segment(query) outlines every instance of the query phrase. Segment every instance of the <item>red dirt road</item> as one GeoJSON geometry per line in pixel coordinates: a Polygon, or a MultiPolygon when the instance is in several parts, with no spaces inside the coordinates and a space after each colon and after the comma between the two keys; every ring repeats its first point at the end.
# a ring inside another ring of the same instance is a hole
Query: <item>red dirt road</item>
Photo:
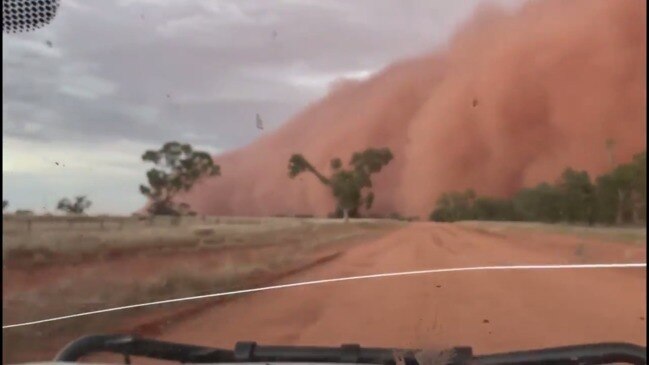
{"type": "MultiPolygon", "coordinates": [[[[324,345],[336,346],[345,343],[358,343],[365,346],[404,347],[433,347],[470,344],[479,353],[590,342],[625,341],[646,345],[646,269],[608,269],[517,271],[483,271],[446,273],[352,281],[283,289],[247,295],[217,306],[190,319],[171,325],[158,337],[167,340],[211,346],[232,347],[237,340],[253,340],[263,344],[324,345]]],[[[646,262],[646,248],[630,244],[589,241],[575,237],[527,232],[501,234],[450,224],[417,223],[373,241],[351,247],[340,258],[284,280],[290,282],[399,271],[490,265],[589,263],[599,262],[646,262]]]]}

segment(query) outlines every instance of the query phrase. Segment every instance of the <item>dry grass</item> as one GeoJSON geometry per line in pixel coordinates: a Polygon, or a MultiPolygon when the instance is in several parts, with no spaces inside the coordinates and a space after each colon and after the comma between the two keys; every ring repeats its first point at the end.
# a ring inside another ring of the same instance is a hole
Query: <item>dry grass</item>
{"type": "Polygon", "coordinates": [[[510,231],[536,231],[546,233],[559,234],[568,235],[584,239],[593,239],[610,242],[619,242],[635,244],[646,244],[646,227],[626,227],[590,226],[559,224],[551,224],[531,222],[493,222],[473,221],[457,222],[458,224],[480,229],[496,234],[510,231]]]}
{"type": "Polygon", "coordinates": [[[222,218],[212,217],[206,218],[184,217],[179,221],[174,222],[173,218],[157,217],[152,221],[133,218],[109,219],[98,217],[86,217],[82,220],[64,219],[67,217],[37,217],[33,218],[15,217],[9,218],[3,217],[3,262],[29,262],[41,265],[52,261],[83,262],[95,258],[151,249],[179,249],[196,247],[203,241],[222,247],[245,245],[263,245],[275,243],[281,244],[294,242],[317,243],[322,236],[338,235],[342,238],[349,238],[366,230],[399,224],[395,222],[370,220],[360,220],[347,224],[332,220],[281,218],[222,218]],[[34,219],[29,230],[26,229],[28,219],[34,219]],[[200,231],[210,231],[207,236],[200,231]]]}
{"type": "MultiPolygon", "coordinates": [[[[230,268],[224,268],[215,273],[206,274],[184,269],[175,269],[154,280],[129,284],[110,282],[104,283],[100,286],[76,282],[71,280],[52,287],[45,291],[22,293],[4,301],[3,317],[14,323],[119,306],[238,289],[251,274],[267,268],[260,267],[248,267],[234,271],[230,268]]],[[[3,363],[12,363],[50,360],[61,347],[72,340],[88,334],[122,332],[142,324],[140,317],[157,313],[162,307],[134,308],[127,311],[101,314],[36,325],[29,327],[21,327],[3,330],[3,342],[8,345],[3,351],[3,363]]]]}
{"type": "MultiPolygon", "coordinates": [[[[88,220],[69,229],[65,220],[32,223],[31,232],[19,229],[21,222],[11,221],[3,227],[3,321],[4,325],[105,308],[243,288],[282,272],[289,271],[337,249],[332,244],[356,238],[379,235],[402,225],[398,223],[371,221],[354,221],[348,224],[326,220],[304,219],[266,219],[248,220],[240,219],[189,220],[173,225],[158,221],[153,224],[132,220],[128,224],[99,228],[96,221],[88,220]],[[202,231],[214,244],[199,244],[201,238],[195,231],[202,231]],[[32,284],[22,287],[24,281],[32,284]]],[[[84,334],[115,331],[148,317],[156,310],[143,308],[36,325],[4,330],[3,363],[47,360],[66,342],[84,334]]]]}

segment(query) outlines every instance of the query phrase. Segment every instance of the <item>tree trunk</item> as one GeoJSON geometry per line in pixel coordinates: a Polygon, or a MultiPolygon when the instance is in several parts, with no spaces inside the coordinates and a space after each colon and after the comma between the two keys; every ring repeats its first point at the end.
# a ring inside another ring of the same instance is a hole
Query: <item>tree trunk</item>
{"type": "Polygon", "coordinates": [[[608,155],[609,162],[614,169],[615,166],[615,160],[613,154],[613,150],[615,146],[615,141],[612,139],[608,139],[606,142],[607,155],[608,155]]]}
{"type": "Polygon", "coordinates": [[[616,224],[620,226],[623,222],[624,202],[624,194],[622,190],[618,190],[618,203],[616,219],[616,224]]]}
{"type": "Polygon", "coordinates": [[[349,220],[349,210],[347,209],[343,209],[343,219],[346,224],[349,220]]]}
{"type": "Polygon", "coordinates": [[[633,213],[633,222],[634,224],[638,224],[640,223],[640,219],[638,209],[635,207],[634,206],[633,213]]]}
{"type": "Polygon", "coordinates": [[[640,208],[640,198],[637,193],[633,192],[631,195],[632,207],[632,219],[634,224],[639,224],[641,220],[640,221],[640,216],[639,212],[640,208]]]}
{"type": "Polygon", "coordinates": [[[587,220],[588,226],[593,226],[595,222],[595,213],[593,208],[589,208],[589,209],[587,213],[587,220]]]}

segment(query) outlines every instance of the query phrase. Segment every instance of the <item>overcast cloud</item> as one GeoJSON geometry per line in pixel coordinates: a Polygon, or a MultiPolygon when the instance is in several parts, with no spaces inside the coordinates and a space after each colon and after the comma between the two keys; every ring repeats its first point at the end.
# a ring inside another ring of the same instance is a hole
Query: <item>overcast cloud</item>
{"type": "MultiPolygon", "coordinates": [[[[480,1],[434,0],[130,0],[62,0],[59,12],[52,25],[32,33],[3,35],[3,199],[9,200],[11,208],[51,211],[59,197],[87,194],[94,203],[91,213],[129,213],[144,204],[136,186],[144,180],[145,165],[138,161],[142,152],[170,140],[186,141],[214,153],[246,145],[262,133],[254,126],[257,112],[265,122],[265,131],[275,128],[309,103],[324,95],[330,83],[341,77],[364,78],[395,60],[427,51],[443,44],[459,23],[467,19],[480,1]]],[[[499,0],[499,4],[518,4],[522,0],[499,0]]]]}

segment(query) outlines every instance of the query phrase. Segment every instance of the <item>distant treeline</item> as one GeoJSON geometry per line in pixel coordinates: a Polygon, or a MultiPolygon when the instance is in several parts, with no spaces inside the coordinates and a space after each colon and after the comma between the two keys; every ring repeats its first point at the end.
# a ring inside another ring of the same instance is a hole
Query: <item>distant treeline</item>
{"type": "Polygon", "coordinates": [[[535,187],[522,189],[509,199],[477,196],[473,190],[445,193],[438,200],[434,210],[428,218],[433,221],[448,222],[464,220],[487,220],[532,221],[553,223],[562,222],[596,224],[636,224],[646,222],[646,151],[634,156],[631,162],[619,165],[611,171],[592,180],[587,172],[567,168],[555,183],[541,183],[535,187]]]}

